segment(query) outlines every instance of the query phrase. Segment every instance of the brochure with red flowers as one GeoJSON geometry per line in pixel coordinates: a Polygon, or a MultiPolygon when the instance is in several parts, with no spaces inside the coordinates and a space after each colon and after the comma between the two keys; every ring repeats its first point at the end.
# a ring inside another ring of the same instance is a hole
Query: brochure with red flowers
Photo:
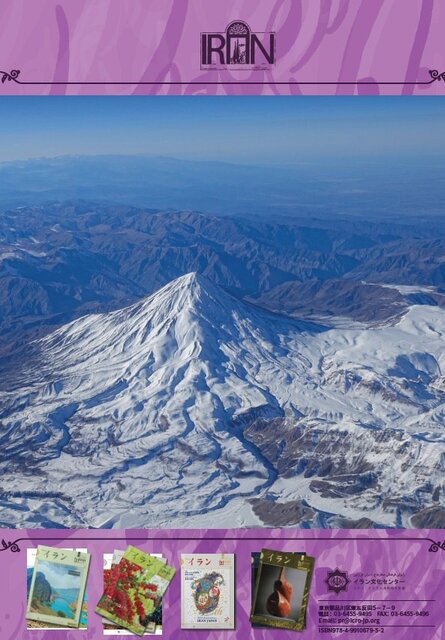
{"type": "MultiPolygon", "coordinates": [[[[117,550],[115,549],[112,554],[108,553],[104,554],[104,589],[114,580],[114,575],[118,570],[118,565],[124,556],[125,550],[117,550]]],[[[162,598],[159,604],[152,613],[148,615],[145,621],[146,625],[144,635],[162,635],[162,598]]],[[[103,629],[104,635],[134,635],[127,629],[125,629],[103,617],[103,629]]],[[[165,564],[166,560],[161,554],[153,553],[151,555],[155,557],[165,564]]]]}
{"type": "Polygon", "coordinates": [[[159,605],[160,601],[175,573],[175,569],[165,563],[161,560],[130,545],[121,560],[116,566],[114,571],[109,574],[104,592],[95,610],[100,615],[138,635],[143,635],[146,629],[146,621],[148,616],[159,605]]]}

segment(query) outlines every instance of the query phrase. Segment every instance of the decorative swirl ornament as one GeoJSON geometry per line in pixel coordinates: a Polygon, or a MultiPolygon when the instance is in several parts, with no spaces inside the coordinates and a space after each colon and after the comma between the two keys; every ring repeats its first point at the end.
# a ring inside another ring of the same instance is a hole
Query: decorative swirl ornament
{"type": "Polygon", "coordinates": [[[0,72],[2,85],[6,80],[11,81],[13,81],[17,83],[21,82],[17,79],[20,74],[20,70],[14,69],[9,72],[1,71],[0,72]]]}
{"type": "Polygon", "coordinates": [[[428,551],[431,552],[435,553],[439,551],[440,550],[445,551],[445,540],[441,543],[442,542],[437,542],[428,538],[428,539],[431,543],[431,544],[428,551]]]}
{"type": "MultiPolygon", "coordinates": [[[[66,81],[55,82],[50,80],[46,81],[19,80],[18,78],[21,73],[20,69],[13,69],[8,72],[0,69],[0,80],[2,84],[11,81],[21,85],[46,85],[50,86],[59,84],[68,85],[90,85],[92,84],[103,85],[189,85],[190,81],[145,81],[141,80],[117,81],[66,81]]],[[[362,81],[358,80],[354,81],[305,81],[299,82],[294,79],[287,81],[278,81],[278,84],[293,85],[363,85],[371,84],[396,85],[430,85],[437,81],[445,81],[445,71],[440,72],[436,69],[429,69],[430,80],[422,81],[407,81],[403,80],[397,81],[370,82],[367,80],[362,81]]],[[[227,33],[229,36],[244,37],[248,36],[250,29],[248,25],[240,21],[237,21],[228,26],[227,33]]],[[[255,81],[247,82],[234,80],[227,83],[230,84],[253,84],[262,85],[263,81],[255,81]]],[[[202,81],[192,81],[191,84],[202,85],[208,84],[202,81]]],[[[220,82],[216,81],[209,84],[220,84],[220,82]]]]}
{"type": "Polygon", "coordinates": [[[441,80],[445,82],[445,71],[441,73],[438,70],[434,69],[433,70],[429,70],[430,75],[432,79],[431,82],[440,81],[442,81],[441,80]]]}
{"type": "Polygon", "coordinates": [[[0,552],[2,551],[9,550],[14,553],[22,551],[21,550],[19,546],[18,547],[17,541],[5,541],[3,538],[1,541],[2,548],[0,548],[0,552]]]}

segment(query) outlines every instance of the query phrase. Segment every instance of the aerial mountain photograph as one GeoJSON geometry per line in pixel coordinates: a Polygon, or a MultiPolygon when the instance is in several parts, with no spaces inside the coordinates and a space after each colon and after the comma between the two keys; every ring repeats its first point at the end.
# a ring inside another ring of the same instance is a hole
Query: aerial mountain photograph
{"type": "Polygon", "coordinates": [[[85,96],[15,97],[2,97],[0,114],[0,527],[49,527],[152,528],[156,527],[445,528],[445,105],[434,97],[392,96],[279,97],[233,96],[85,96]]]}

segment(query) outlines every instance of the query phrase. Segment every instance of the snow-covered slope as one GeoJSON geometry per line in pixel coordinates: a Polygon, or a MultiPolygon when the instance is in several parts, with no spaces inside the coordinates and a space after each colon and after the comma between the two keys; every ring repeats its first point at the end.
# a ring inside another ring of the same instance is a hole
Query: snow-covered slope
{"type": "Polygon", "coordinates": [[[2,398],[0,443],[3,501],[2,524],[22,526],[88,525],[93,526],[202,526],[270,524],[272,501],[278,522],[288,512],[287,524],[333,525],[326,513],[355,520],[365,517],[383,525],[409,524],[412,514],[443,503],[445,360],[445,311],[435,307],[414,307],[394,326],[338,330],[283,318],[236,299],[201,276],[188,273],[141,302],[113,313],[86,316],[69,324],[36,343],[22,372],[11,372],[10,389],[2,398]]]}

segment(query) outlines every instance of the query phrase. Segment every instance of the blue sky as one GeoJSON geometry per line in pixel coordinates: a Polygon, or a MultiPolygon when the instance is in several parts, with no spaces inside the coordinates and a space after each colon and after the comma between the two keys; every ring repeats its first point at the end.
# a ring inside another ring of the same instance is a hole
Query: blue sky
{"type": "Polygon", "coordinates": [[[74,566],[69,565],[57,564],[39,559],[38,566],[38,571],[42,571],[53,589],[80,589],[81,577],[79,569],[74,566]],[[68,571],[76,572],[80,575],[71,575],[68,571]]]}
{"type": "Polygon", "coordinates": [[[0,161],[69,154],[158,154],[183,158],[269,164],[303,162],[307,159],[379,155],[406,155],[421,156],[443,152],[445,140],[445,98],[432,96],[354,97],[286,97],[264,96],[255,97],[231,96],[216,97],[132,96],[125,97],[93,96],[39,96],[33,97],[3,96],[0,101],[0,161]]]}

